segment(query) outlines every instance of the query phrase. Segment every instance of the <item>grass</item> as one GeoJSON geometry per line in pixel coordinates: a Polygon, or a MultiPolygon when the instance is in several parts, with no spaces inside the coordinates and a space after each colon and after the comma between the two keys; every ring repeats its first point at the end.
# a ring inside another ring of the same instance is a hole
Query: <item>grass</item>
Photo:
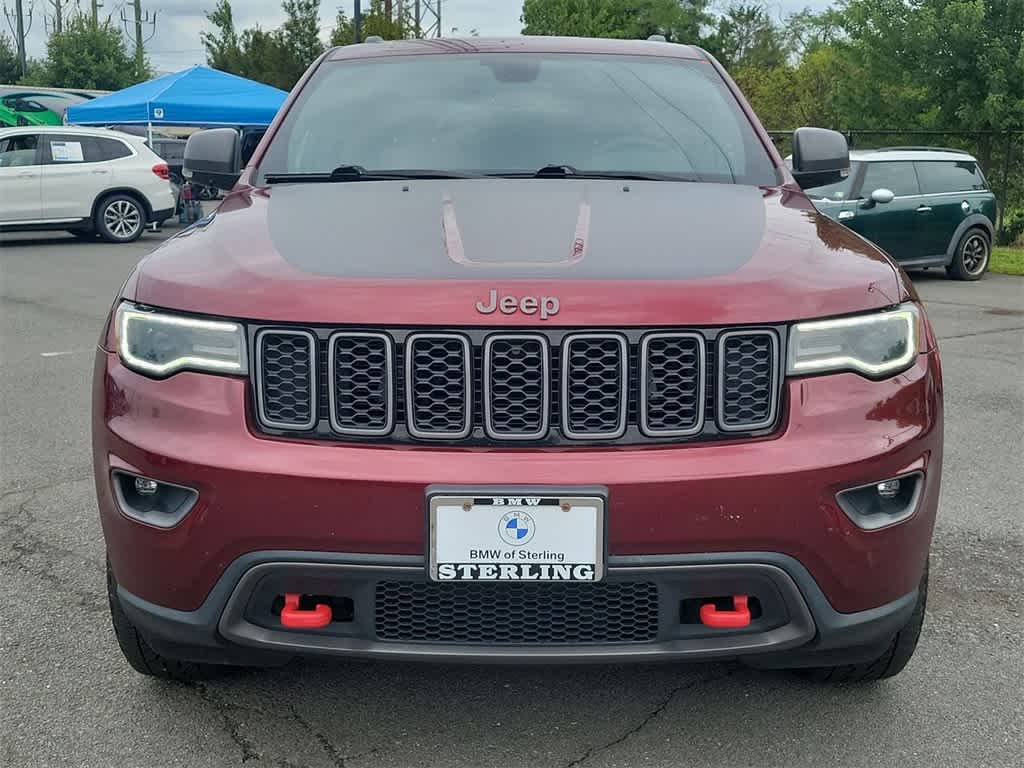
{"type": "Polygon", "coordinates": [[[1024,247],[994,247],[992,250],[989,271],[996,273],[1024,276],[1024,247]]]}

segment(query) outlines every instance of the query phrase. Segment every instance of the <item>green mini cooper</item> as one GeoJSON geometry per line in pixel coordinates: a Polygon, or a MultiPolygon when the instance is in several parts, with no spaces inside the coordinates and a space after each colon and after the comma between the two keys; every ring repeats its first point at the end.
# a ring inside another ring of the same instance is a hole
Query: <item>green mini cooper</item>
{"type": "Polygon", "coordinates": [[[842,181],[804,189],[821,212],[849,227],[880,247],[906,269],[944,266],[949,276],[960,280],[977,280],[988,268],[996,214],[996,201],[975,158],[969,154],[954,150],[923,148],[893,148],[889,149],[852,151],[850,173],[842,181]]]}

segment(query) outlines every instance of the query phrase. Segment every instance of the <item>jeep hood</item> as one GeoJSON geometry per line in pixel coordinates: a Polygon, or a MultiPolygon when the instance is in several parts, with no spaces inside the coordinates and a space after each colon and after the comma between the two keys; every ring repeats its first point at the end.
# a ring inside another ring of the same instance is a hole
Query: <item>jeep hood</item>
{"type": "Polygon", "coordinates": [[[539,317],[519,313],[482,315],[474,307],[494,289],[500,295],[557,297],[561,311],[547,323],[565,326],[606,326],[770,323],[854,312],[895,304],[907,296],[899,273],[879,251],[851,231],[817,213],[801,192],[736,185],[567,179],[490,179],[283,185],[233,191],[213,215],[163,244],[142,262],[126,286],[125,297],[149,305],[239,318],[286,322],[391,325],[537,325],[539,317]]]}

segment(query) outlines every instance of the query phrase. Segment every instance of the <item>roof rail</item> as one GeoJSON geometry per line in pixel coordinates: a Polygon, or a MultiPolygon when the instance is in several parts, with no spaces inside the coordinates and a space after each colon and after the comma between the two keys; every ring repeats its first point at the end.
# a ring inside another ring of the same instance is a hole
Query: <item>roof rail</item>
{"type": "Polygon", "coordinates": [[[945,147],[923,146],[893,146],[891,147],[885,147],[863,150],[866,151],[883,152],[890,151],[929,151],[946,152],[970,155],[971,153],[965,150],[945,147]]]}

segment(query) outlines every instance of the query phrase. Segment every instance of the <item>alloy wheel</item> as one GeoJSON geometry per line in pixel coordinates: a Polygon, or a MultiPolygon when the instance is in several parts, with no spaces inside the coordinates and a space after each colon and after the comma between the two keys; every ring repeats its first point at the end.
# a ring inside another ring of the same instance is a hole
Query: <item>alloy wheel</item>
{"type": "Polygon", "coordinates": [[[104,222],[109,232],[119,239],[129,239],[140,229],[142,222],[141,212],[138,206],[127,200],[115,200],[104,210],[104,222]]]}
{"type": "Polygon", "coordinates": [[[968,274],[975,275],[983,271],[986,267],[989,255],[989,247],[987,241],[981,235],[975,234],[968,238],[965,242],[962,248],[962,257],[964,269],[968,274]]]}

